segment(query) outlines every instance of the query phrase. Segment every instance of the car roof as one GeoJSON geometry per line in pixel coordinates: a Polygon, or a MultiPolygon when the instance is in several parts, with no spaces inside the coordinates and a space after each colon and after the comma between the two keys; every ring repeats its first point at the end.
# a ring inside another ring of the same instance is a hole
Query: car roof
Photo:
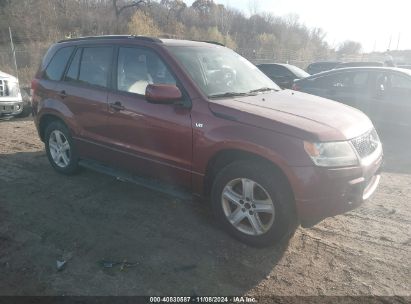
{"type": "Polygon", "coordinates": [[[214,46],[225,46],[219,42],[211,41],[198,41],[179,39],[173,39],[152,37],[148,36],[132,35],[102,35],[100,36],[88,36],[84,37],[70,38],[58,41],[57,43],[68,43],[82,41],[88,42],[89,41],[101,41],[108,40],[122,42],[127,41],[125,40],[132,41],[143,41],[149,43],[161,44],[169,46],[209,46],[207,47],[214,46]]]}
{"type": "Polygon", "coordinates": [[[345,66],[350,67],[352,65],[351,67],[359,66],[370,66],[374,65],[378,67],[385,63],[381,62],[375,61],[354,61],[352,62],[344,62],[337,65],[338,66],[345,66]]]}
{"type": "Polygon", "coordinates": [[[339,64],[342,62],[338,61],[317,61],[319,62],[314,62],[310,64],[310,66],[313,65],[330,64],[339,64]]]}
{"type": "Polygon", "coordinates": [[[294,65],[283,63],[260,63],[262,64],[257,64],[256,66],[271,65],[283,66],[286,67],[292,66],[294,65]]]}
{"type": "Polygon", "coordinates": [[[176,39],[160,39],[164,45],[173,46],[220,46],[224,46],[224,45],[218,42],[212,41],[196,41],[192,40],[176,39]]]}
{"type": "Polygon", "coordinates": [[[326,71],[316,74],[310,76],[304,79],[311,79],[320,77],[334,74],[343,72],[347,72],[352,71],[350,72],[357,71],[373,71],[377,70],[382,71],[394,71],[401,72],[407,74],[411,76],[411,71],[406,69],[399,68],[393,67],[348,67],[346,68],[342,68],[326,71]]]}
{"type": "Polygon", "coordinates": [[[379,61],[350,61],[348,62],[343,62],[340,64],[363,64],[374,63],[372,64],[377,63],[383,63],[379,61]]]}

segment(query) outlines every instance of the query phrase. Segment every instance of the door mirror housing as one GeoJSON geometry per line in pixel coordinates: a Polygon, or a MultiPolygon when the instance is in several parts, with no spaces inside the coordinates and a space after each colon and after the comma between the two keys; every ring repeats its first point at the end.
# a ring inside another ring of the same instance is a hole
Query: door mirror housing
{"type": "Polygon", "coordinates": [[[180,90],[177,86],[173,85],[163,84],[149,84],[146,88],[145,97],[147,101],[151,103],[162,104],[173,104],[182,99],[182,94],[180,90]]]}

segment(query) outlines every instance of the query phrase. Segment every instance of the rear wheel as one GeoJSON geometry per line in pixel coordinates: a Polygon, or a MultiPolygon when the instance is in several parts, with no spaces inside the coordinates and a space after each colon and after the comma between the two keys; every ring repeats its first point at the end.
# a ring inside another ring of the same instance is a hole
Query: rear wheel
{"type": "Polygon", "coordinates": [[[70,134],[68,129],[62,122],[58,121],[53,121],[46,127],[45,134],[45,141],[46,151],[49,161],[55,170],[60,173],[67,174],[72,174],[78,172],[78,160],[73,142],[70,134]]]}
{"type": "Polygon", "coordinates": [[[283,179],[274,169],[270,169],[256,162],[239,161],[231,164],[221,170],[219,174],[215,178],[212,190],[212,206],[215,216],[230,234],[241,241],[250,245],[259,247],[270,246],[292,234],[295,229],[296,218],[293,206],[293,201],[291,193],[288,186],[283,179]]]}

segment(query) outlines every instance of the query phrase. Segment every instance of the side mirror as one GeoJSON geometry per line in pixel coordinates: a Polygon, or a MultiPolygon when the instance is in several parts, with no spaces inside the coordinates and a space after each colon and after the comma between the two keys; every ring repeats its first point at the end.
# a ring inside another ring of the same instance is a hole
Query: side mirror
{"type": "Polygon", "coordinates": [[[174,85],[162,84],[149,84],[146,88],[145,97],[147,101],[151,103],[162,104],[172,104],[182,99],[182,94],[178,87],[174,85]]]}

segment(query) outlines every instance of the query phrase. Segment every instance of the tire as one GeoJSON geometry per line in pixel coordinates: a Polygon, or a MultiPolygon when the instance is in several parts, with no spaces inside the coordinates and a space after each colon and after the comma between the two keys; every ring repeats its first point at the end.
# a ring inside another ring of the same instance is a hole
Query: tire
{"type": "Polygon", "coordinates": [[[62,122],[58,121],[53,121],[47,125],[45,132],[45,147],[48,159],[53,168],[58,172],[63,174],[70,175],[77,173],[79,171],[78,160],[77,154],[75,148],[72,138],[68,129],[62,122]]]}
{"type": "Polygon", "coordinates": [[[32,107],[30,99],[30,93],[29,95],[30,89],[31,88],[22,88],[20,89],[23,101],[23,108],[22,112],[14,116],[17,118],[25,118],[31,115],[32,113],[32,107]]]}
{"type": "Polygon", "coordinates": [[[225,167],[219,172],[214,180],[211,193],[211,204],[214,215],[227,232],[240,241],[249,245],[257,247],[263,247],[272,246],[282,241],[288,240],[293,234],[297,225],[297,220],[292,193],[282,175],[258,162],[252,161],[237,161],[225,167]]]}
{"type": "Polygon", "coordinates": [[[23,107],[23,108],[22,112],[14,116],[17,118],[24,118],[28,117],[32,113],[32,109],[30,104],[29,103],[25,103],[23,107]]]}

